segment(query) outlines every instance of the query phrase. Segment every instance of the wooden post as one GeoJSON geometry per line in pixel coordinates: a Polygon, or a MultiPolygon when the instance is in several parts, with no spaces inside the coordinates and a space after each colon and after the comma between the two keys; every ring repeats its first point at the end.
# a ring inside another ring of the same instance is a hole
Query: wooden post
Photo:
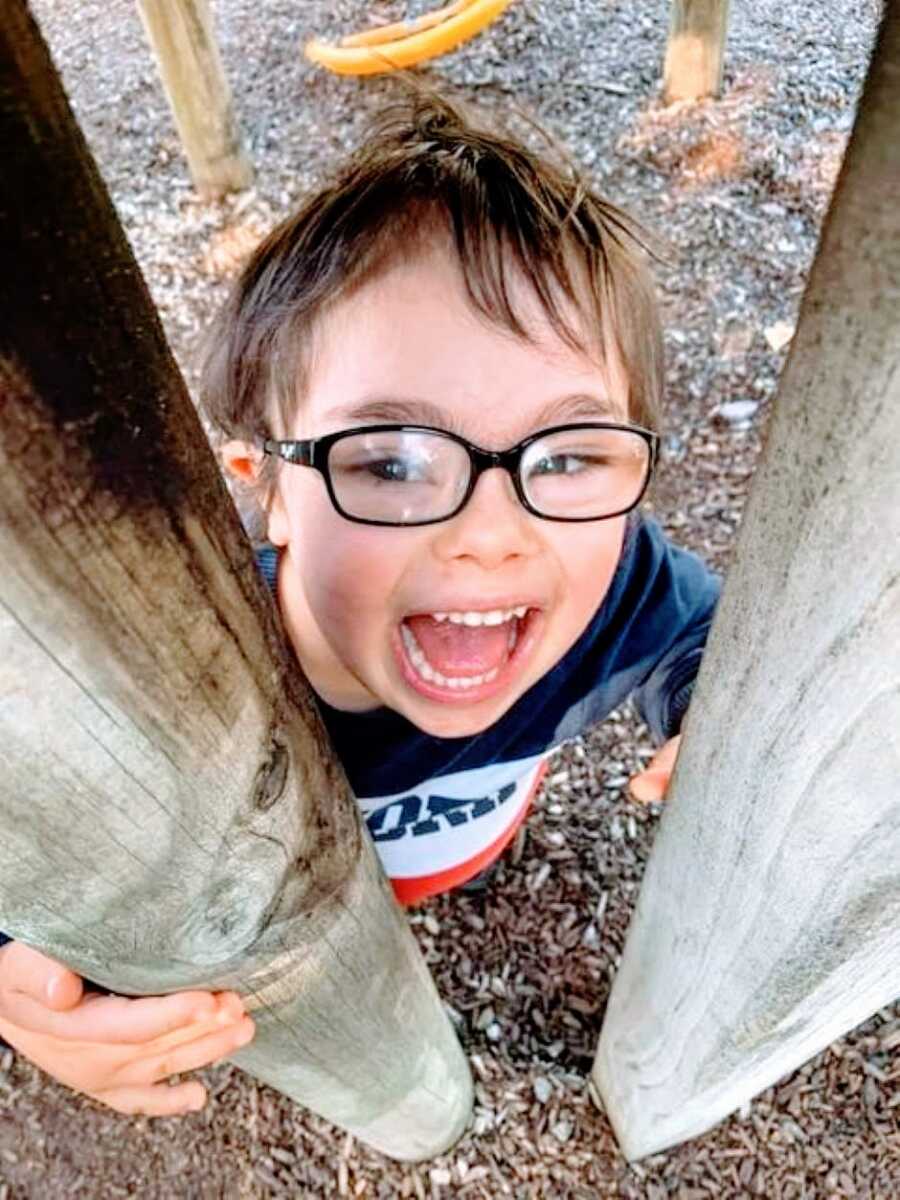
{"type": "Polygon", "coordinates": [[[701,1133],[900,994],[900,326],[900,0],[889,1],[855,126],[807,289],[798,328],[690,712],[682,751],[601,1034],[592,1076],[624,1151],[633,1160],[701,1133]]]}
{"type": "Polygon", "coordinates": [[[232,110],[231,95],[218,50],[208,0],[137,0],[138,10],[154,53],[161,78],[197,190],[204,198],[216,198],[227,192],[247,188],[252,180],[252,168],[242,148],[240,134],[232,110]]]}
{"type": "Polygon", "coordinates": [[[721,88],[728,17],[728,0],[671,0],[670,29],[664,65],[664,99],[667,104],[681,100],[694,100],[717,95],[721,88]]]}
{"type": "Polygon", "coordinates": [[[194,987],[238,989],[258,1023],[255,1043],[234,1057],[242,1067],[392,1156],[413,1159],[437,1154],[457,1139],[471,1108],[468,1067],[405,920],[390,893],[295,661],[284,646],[276,617],[137,268],[24,0],[12,0],[0,29],[0,138],[4,200],[0,210],[0,729],[0,928],[121,993],[159,993],[194,987]]]}

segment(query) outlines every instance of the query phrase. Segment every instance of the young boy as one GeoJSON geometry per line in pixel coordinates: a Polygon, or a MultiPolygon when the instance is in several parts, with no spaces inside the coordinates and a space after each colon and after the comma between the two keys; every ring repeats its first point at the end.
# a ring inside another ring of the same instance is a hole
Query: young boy
{"type": "MultiPolygon", "coordinates": [[[[632,789],[643,799],[662,797],[719,589],[698,558],[669,544],[656,524],[636,512],[655,465],[661,384],[661,337],[640,231],[620,210],[594,196],[580,180],[508,140],[475,128],[444,100],[419,98],[387,112],[338,177],[270,236],[252,257],[217,327],[205,381],[206,411],[224,438],[224,465],[257,502],[268,539],[257,555],[397,896],[409,904],[472,880],[495,862],[526,815],[550,751],[597,722],[631,693],[663,749],[632,789]]],[[[121,1111],[166,1115],[202,1107],[206,1092],[197,1080],[170,1087],[168,1077],[225,1057],[254,1035],[237,995],[194,992],[135,1000],[83,992],[79,977],[29,948],[11,942],[0,951],[0,1035],[58,1079],[121,1111]]]]}

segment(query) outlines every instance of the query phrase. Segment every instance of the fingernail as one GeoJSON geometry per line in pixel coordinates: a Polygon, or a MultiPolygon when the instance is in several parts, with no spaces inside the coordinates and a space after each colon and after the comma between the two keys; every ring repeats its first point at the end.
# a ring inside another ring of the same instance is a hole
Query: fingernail
{"type": "Polygon", "coordinates": [[[57,993],[61,983],[61,978],[57,975],[48,979],[45,986],[45,994],[48,1000],[52,1002],[55,1001],[57,993]]]}
{"type": "Polygon", "coordinates": [[[243,1046],[249,1043],[253,1038],[255,1034],[255,1027],[252,1025],[247,1025],[238,1032],[235,1039],[238,1046],[243,1046]]]}

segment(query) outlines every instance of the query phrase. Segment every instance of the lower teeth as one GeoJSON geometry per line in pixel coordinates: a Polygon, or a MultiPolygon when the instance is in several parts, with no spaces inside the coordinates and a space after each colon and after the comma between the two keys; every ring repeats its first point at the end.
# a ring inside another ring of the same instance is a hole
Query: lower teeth
{"type": "MultiPolygon", "coordinates": [[[[499,675],[499,666],[479,675],[466,677],[447,677],[430,665],[412,633],[405,624],[401,624],[401,635],[409,658],[417,674],[424,680],[452,690],[467,690],[492,681],[499,675]]],[[[509,650],[513,648],[516,640],[515,625],[513,624],[510,633],[509,650]]]]}

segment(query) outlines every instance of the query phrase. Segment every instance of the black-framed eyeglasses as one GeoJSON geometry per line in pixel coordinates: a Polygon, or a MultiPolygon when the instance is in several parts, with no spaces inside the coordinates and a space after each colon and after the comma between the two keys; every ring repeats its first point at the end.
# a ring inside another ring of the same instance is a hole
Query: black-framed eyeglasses
{"type": "Polygon", "coordinates": [[[557,426],[536,432],[505,451],[487,451],[452,433],[423,426],[396,424],[353,428],[313,439],[285,441],[264,439],[262,452],[321,472],[335,510],[350,521],[379,526],[419,526],[454,518],[467,504],[483,471],[501,467],[509,473],[519,500],[528,512],[542,519],[569,522],[594,521],[620,516],[637,506],[645,491],[658,455],[658,435],[641,427],[607,422],[585,422],[557,426]]]}

